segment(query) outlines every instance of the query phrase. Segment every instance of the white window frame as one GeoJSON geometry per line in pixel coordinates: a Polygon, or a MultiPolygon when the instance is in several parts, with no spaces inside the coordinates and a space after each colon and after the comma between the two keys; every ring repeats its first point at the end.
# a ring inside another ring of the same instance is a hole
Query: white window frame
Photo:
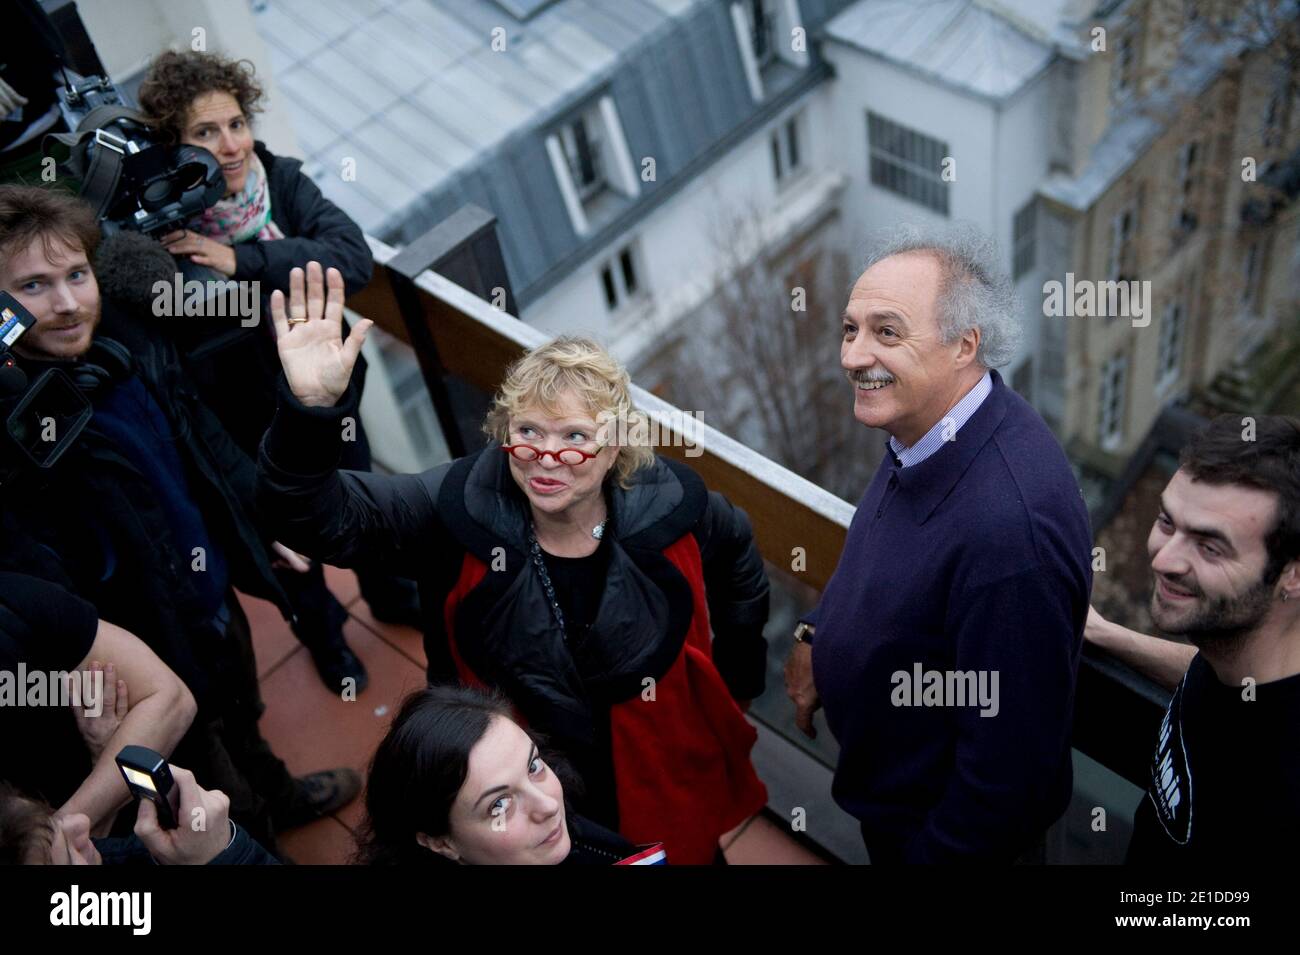
{"type": "Polygon", "coordinates": [[[1026,274],[1032,272],[1036,265],[1036,251],[1038,224],[1038,205],[1036,197],[1032,197],[1013,214],[1012,265],[1013,281],[1017,281],[1026,274]]]}
{"type": "Polygon", "coordinates": [[[731,0],[730,11],[742,62],[752,99],[760,103],[765,96],[763,74],[767,67],[779,61],[804,69],[811,63],[807,49],[795,51],[790,41],[796,29],[802,29],[803,23],[798,0],[761,0],[771,33],[770,46],[760,61],[754,46],[755,29],[753,11],[754,0],[731,0]]]}
{"type": "Polygon", "coordinates": [[[1182,236],[1195,231],[1199,223],[1195,216],[1197,176],[1198,165],[1201,161],[1201,145],[1199,141],[1194,140],[1180,146],[1177,155],[1177,171],[1175,182],[1178,193],[1176,197],[1172,226],[1175,236],[1182,236]],[[1190,215],[1192,224],[1186,223],[1190,215]]]}
{"type": "Polygon", "coordinates": [[[1123,206],[1112,218],[1111,225],[1110,247],[1107,266],[1107,278],[1111,281],[1117,281],[1123,278],[1133,278],[1124,274],[1124,268],[1135,255],[1133,250],[1138,230],[1138,200],[1134,198],[1123,206]],[[1125,228],[1126,219],[1128,224],[1125,228]]]}
{"type": "Polygon", "coordinates": [[[951,184],[942,178],[942,160],[951,154],[947,143],[873,111],[867,111],[868,150],[867,179],[873,186],[884,190],[946,217],[951,216],[951,184]],[[878,137],[872,134],[873,120],[880,133],[895,133],[893,137],[905,143],[903,153],[896,152],[877,141],[878,137]],[[903,181],[892,185],[885,176],[876,177],[877,163],[890,168],[903,181]],[[930,151],[938,161],[932,169],[917,154],[923,151],[930,151]],[[932,187],[937,187],[937,193],[932,193],[932,187]],[[937,198],[942,202],[931,201],[937,198]]]}
{"type": "Polygon", "coordinates": [[[604,95],[575,112],[545,138],[545,146],[575,232],[585,236],[591,229],[588,213],[592,203],[609,191],[634,199],[640,194],[640,184],[612,96],[604,95]],[[582,123],[588,145],[593,151],[592,161],[597,178],[581,187],[577,181],[576,164],[579,160],[575,130],[578,122],[582,123]]]}
{"type": "Polygon", "coordinates": [[[1181,301],[1175,300],[1166,305],[1160,326],[1157,356],[1156,389],[1157,393],[1166,391],[1181,375],[1186,340],[1187,318],[1186,310],[1181,301]]]}
{"type": "Polygon", "coordinates": [[[1101,366],[1100,375],[1098,428],[1099,445],[1105,450],[1112,451],[1119,447],[1123,439],[1127,384],[1128,356],[1121,352],[1114,355],[1101,366]]]}
{"type": "Polygon", "coordinates": [[[805,125],[803,121],[803,113],[799,112],[789,116],[774,126],[769,137],[769,150],[773,165],[774,178],[779,188],[784,187],[807,169],[806,152],[804,140],[805,125]]]}
{"type": "Polygon", "coordinates": [[[605,170],[606,163],[604,155],[603,124],[597,114],[589,110],[562,125],[559,131],[559,137],[574,188],[579,197],[584,203],[610,185],[605,170]],[[581,161],[576,131],[581,126],[591,159],[594,177],[591,182],[584,184],[579,181],[579,166],[581,161]]]}
{"type": "Polygon", "coordinates": [[[613,254],[601,261],[597,267],[597,279],[607,311],[611,315],[623,314],[632,306],[647,299],[649,295],[645,279],[645,271],[637,240],[632,240],[619,247],[613,254]],[[625,255],[635,284],[635,289],[628,289],[624,261],[625,255]],[[616,301],[611,304],[604,276],[608,270],[616,301]]]}

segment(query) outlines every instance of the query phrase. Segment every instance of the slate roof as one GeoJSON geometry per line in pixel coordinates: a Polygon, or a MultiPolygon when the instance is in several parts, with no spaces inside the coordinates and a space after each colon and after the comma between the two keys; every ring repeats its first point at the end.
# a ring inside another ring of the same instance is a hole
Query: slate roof
{"type": "MultiPolygon", "coordinates": [[[[255,9],[255,23],[269,49],[278,89],[290,102],[290,116],[314,177],[324,192],[375,236],[398,246],[411,241],[465,203],[477,203],[498,216],[498,233],[517,300],[524,306],[686,182],[742,135],[808,86],[829,76],[815,54],[809,70],[777,67],[772,92],[757,104],[750,96],[728,2],[721,0],[313,0],[269,0],[255,9]],[[584,237],[574,232],[545,149],[544,136],[578,108],[604,93],[613,97],[632,158],[655,157],[656,181],[641,183],[641,195],[608,222],[584,237]],[[346,158],[355,160],[355,181],[340,176],[346,158]],[[505,51],[492,51],[495,29],[504,29],[505,51]]],[[[801,16],[810,35],[849,0],[800,0],[801,16]]]]}

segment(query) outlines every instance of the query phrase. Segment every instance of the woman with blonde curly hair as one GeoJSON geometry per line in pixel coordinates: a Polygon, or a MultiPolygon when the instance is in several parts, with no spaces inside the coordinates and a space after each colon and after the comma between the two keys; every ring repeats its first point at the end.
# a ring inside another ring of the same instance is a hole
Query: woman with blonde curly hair
{"type": "Polygon", "coordinates": [[[767,795],[748,758],[756,735],[742,712],[764,687],[768,585],[747,518],[683,464],[617,440],[642,433],[625,371],[597,342],[561,337],[526,354],[510,368],[487,417],[488,446],[476,453],[417,475],[382,476],[337,470],[342,419],[357,414],[350,369],[370,323],[362,323],[341,343],[342,278],[331,269],[325,297],[319,264],[307,265],[307,296],[297,278],[288,314],[279,292],[271,299],[285,381],[276,418],[263,444],[259,493],[281,539],[319,560],[342,566],[383,558],[393,570],[420,580],[429,679],[502,690],[527,725],[543,733],[571,760],[586,786],[578,811],[636,843],[662,841],[675,863],[708,863],[718,859],[718,839],[763,807],[767,795]]]}

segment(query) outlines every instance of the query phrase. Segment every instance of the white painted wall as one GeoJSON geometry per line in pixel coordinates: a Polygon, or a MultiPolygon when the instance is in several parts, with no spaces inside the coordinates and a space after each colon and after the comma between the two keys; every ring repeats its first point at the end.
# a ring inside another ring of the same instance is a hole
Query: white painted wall
{"type": "Polygon", "coordinates": [[[245,0],[78,0],[77,6],[88,33],[112,79],[120,81],[144,69],[150,60],[165,48],[190,49],[196,38],[195,29],[203,29],[202,38],[207,50],[252,61],[259,80],[267,91],[266,110],[255,119],[255,131],[274,153],[302,156],[284,103],[276,93],[269,54],[254,26],[253,16],[245,0]]]}
{"type": "MultiPolygon", "coordinates": [[[[993,166],[997,174],[992,184],[995,192],[992,233],[1002,252],[1004,265],[1010,273],[1014,253],[1014,215],[1033,197],[1047,174],[1051,152],[1049,138],[1053,125],[1049,114],[1051,77],[1046,71],[1001,106],[995,114],[995,155],[993,166]]],[[[1043,259],[1045,250],[1042,245],[1043,212],[1040,208],[1036,265],[1016,282],[1024,333],[1020,354],[1002,371],[1009,376],[1025,357],[1039,352],[1041,327],[1045,320],[1042,308],[1043,259]]]]}
{"type": "Polygon", "coordinates": [[[905,221],[938,225],[955,220],[969,220],[985,230],[993,231],[997,200],[987,185],[995,179],[995,111],[987,101],[955,90],[843,44],[828,42],[824,49],[838,76],[831,88],[831,124],[828,134],[834,137],[836,160],[850,182],[844,201],[846,228],[856,241],[863,241],[875,230],[905,221]],[[869,183],[867,116],[868,110],[947,144],[956,163],[956,181],[950,185],[950,213],[948,217],[869,183]]]}

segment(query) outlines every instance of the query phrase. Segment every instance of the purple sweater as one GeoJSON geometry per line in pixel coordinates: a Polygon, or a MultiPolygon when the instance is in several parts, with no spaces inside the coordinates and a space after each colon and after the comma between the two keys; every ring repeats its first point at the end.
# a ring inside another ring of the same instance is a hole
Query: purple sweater
{"type": "Polygon", "coordinates": [[[1063,451],[1039,416],[994,373],[992,392],[951,441],[923,462],[902,470],[888,453],[857,507],[837,568],[814,613],[813,672],[831,730],[842,748],[832,790],[837,803],[859,819],[873,862],[1011,861],[1065,810],[1072,788],[1070,737],[1077,668],[1091,585],[1091,531],[1085,504],[1063,451]]]}

